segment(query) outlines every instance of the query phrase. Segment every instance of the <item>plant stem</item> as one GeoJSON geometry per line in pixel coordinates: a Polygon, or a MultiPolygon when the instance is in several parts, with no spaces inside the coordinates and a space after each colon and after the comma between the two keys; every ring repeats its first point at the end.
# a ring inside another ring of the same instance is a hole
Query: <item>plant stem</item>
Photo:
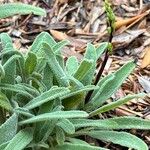
{"type": "MultiPolygon", "coordinates": [[[[103,61],[101,66],[99,70],[95,80],[94,85],[98,85],[97,84],[102,75],[107,62],[109,57],[109,47],[108,47],[105,53],[104,61],[103,61]]],[[[110,26],[110,34],[108,42],[111,43],[112,43],[114,28],[114,19],[108,17],[109,21],[108,22],[108,29],[110,26]]],[[[86,96],[85,100],[85,104],[89,101],[93,92],[93,90],[91,91],[89,91],[86,96]]],[[[110,13],[113,13],[111,10],[110,13]]]]}
{"type": "MultiPolygon", "coordinates": [[[[96,77],[96,79],[94,85],[96,85],[101,77],[107,62],[109,57],[109,49],[107,49],[105,53],[104,61],[103,61],[101,66],[96,77]]],[[[109,39],[109,43],[112,43],[113,35],[113,29],[111,29],[111,31],[109,39]]],[[[112,27],[111,26],[111,28],[112,28],[112,27]]]]}

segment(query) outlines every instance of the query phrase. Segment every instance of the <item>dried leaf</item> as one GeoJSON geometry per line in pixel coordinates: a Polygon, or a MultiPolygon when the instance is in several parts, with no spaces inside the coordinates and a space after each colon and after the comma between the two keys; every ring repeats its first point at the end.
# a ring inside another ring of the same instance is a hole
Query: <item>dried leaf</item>
{"type": "Polygon", "coordinates": [[[149,80],[142,77],[138,77],[138,80],[141,85],[147,93],[150,93],[150,81],[149,80]]]}
{"type": "Polygon", "coordinates": [[[146,52],[142,61],[141,68],[144,68],[148,66],[149,64],[150,66],[150,47],[147,47],[146,50],[146,52]]]}
{"type": "Polygon", "coordinates": [[[58,40],[64,40],[68,39],[68,37],[65,33],[58,31],[54,30],[50,30],[51,33],[53,37],[57,39],[58,40]]]}
{"type": "Polygon", "coordinates": [[[139,21],[139,19],[141,19],[150,13],[147,11],[143,13],[131,18],[118,20],[115,24],[115,28],[118,29],[123,26],[127,26],[127,25],[131,24],[137,20],[139,21]]]}

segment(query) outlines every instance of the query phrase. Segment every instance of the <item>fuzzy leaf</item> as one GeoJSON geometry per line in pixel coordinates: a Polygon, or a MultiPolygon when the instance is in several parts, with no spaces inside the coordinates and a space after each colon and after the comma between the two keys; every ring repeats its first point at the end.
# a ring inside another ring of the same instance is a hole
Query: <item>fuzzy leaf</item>
{"type": "Polygon", "coordinates": [[[1,19],[4,18],[18,14],[23,14],[23,15],[27,14],[31,14],[32,13],[36,15],[40,15],[45,16],[46,14],[46,12],[42,9],[34,6],[21,3],[10,3],[6,4],[1,4],[0,7],[1,12],[0,13],[0,17],[1,19]]]}
{"type": "Polygon", "coordinates": [[[115,121],[111,120],[106,120],[108,119],[103,120],[99,120],[85,119],[72,119],[70,120],[71,122],[74,126],[74,127],[78,129],[78,128],[91,127],[95,127],[101,129],[108,129],[117,128],[118,126],[118,125],[115,121]]]}
{"type": "Polygon", "coordinates": [[[139,150],[148,150],[148,147],[145,142],[140,139],[137,137],[131,134],[125,132],[109,131],[105,130],[107,131],[90,131],[85,135],[88,135],[94,138],[105,141],[115,143],[113,144],[118,144],[126,147],[133,148],[139,150]]]}
{"type": "Polygon", "coordinates": [[[4,94],[0,92],[0,107],[1,107],[9,111],[11,111],[13,109],[10,103],[5,94],[4,94]]]}
{"type": "Polygon", "coordinates": [[[56,128],[56,140],[58,144],[59,145],[63,145],[65,140],[65,136],[64,132],[61,128],[57,127],[56,128]]]}
{"type": "Polygon", "coordinates": [[[93,61],[92,60],[84,59],[81,63],[74,75],[74,77],[80,81],[83,79],[91,68],[93,64],[93,61]]]}
{"type": "Polygon", "coordinates": [[[97,58],[98,60],[107,48],[108,46],[108,42],[104,42],[100,44],[96,49],[97,58]]]}
{"type": "Polygon", "coordinates": [[[20,114],[28,117],[33,117],[34,115],[29,112],[29,110],[22,108],[19,107],[13,110],[16,114],[20,114]]]}
{"type": "Polygon", "coordinates": [[[88,85],[83,87],[77,89],[77,90],[72,91],[69,93],[61,97],[62,102],[66,109],[70,109],[75,107],[82,103],[83,101],[84,103],[84,97],[85,99],[86,92],[97,88],[96,86],[92,85],[88,85]]]}
{"type": "Polygon", "coordinates": [[[72,119],[70,120],[72,124],[73,124],[75,128],[79,128],[90,127],[96,127],[102,129],[108,129],[117,128],[118,126],[118,125],[115,121],[111,120],[110,121],[106,119],[107,120],[99,120],[85,119],[72,119]]]}
{"type": "Polygon", "coordinates": [[[55,112],[42,114],[31,118],[20,122],[20,125],[27,124],[31,123],[44,121],[49,120],[55,119],[70,118],[75,118],[82,117],[80,118],[84,117],[82,118],[88,117],[88,114],[86,112],[82,111],[57,111],[55,112]]]}
{"type": "Polygon", "coordinates": [[[51,48],[55,45],[57,44],[53,38],[54,37],[50,36],[51,35],[46,32],[43,32],[39,34],[34,41],[30,49],[30,51],[34,52],[35,53],[39,54],[40,58],[41,57],[40,52],[41,54],[41,47],[43,43],[44,42],[48,43],[51,48]]]}
{"type": "Polygon", "coordinates": [[[37,58],[35,54],[31,52],[28,52],[27,59],[26,57],[25,64],[25,72],[27,75],[32,74],[32,73],[34,70],[36,66],[37,62],[37,58]]]}
{"type": "Polygon", "coordinates": [[[0,63],[0,79],[5,77],[5,71],[2,65],[0,63]]]}
{"type": "MultiPolygon", "coordinates": [[[[115,77],[114,78],[111,82],[109,82],[104,86],[102,88],[100,93],[99,94],[99,98],[97,95],[97,98],[93,100],[92,98],[91,101],[87,104],[89,105],[93,105],[93,108],[91,109],[94,109],[98,107],[104,103],[107,99],[111,97],[111,95],[117,91],[118,89],[128,76],[133,70],[135,67],[135,63],[133,62],[129,62],[122,67],[116,72],[114,74],[115,77]]],[[[108,78],[107,75],[105,78],[109,79],[108,78]]],[[[108,75],[109,77],[113,75],[108,75]]],[[[100,80],[99,82],[101,82],[100,80]]],[[[98,84],[99,86],[99,83],[98,84]]]]}
{"type": "Polygon", "coordinates": [[[7,142],[0,145],[0,150],[4,150],[6,146],[7,146],[9,142],[7,142]]]}
{"type": "Polygon", "coordinates": [[[78,61],[76,57],[74,56],[72,56],[68,58],[66,64],[66,71],[67,71],[69,75],[75,75],[73,74],[77,71],[78,67],[78,61]]]}
{"type": "Polygon", "coordinates": [[[89,60],[93,60],[95,63],[97,58],[96,50],[94,46],[94,45],[89,43],[87,46],[86,51],[84,55],[84,58],[89,60]]]}
{"type": "Polygon", "coordinates": [[[96,61],[100,58],[102,54],[106,49],[108,45],[108,43],[104,43],[100,44],[96,49],[92,44],[88,44],[86,50],[84,57],[84,58],[89,60],[93,60],[93,64],[91,68],[86,75],[82,80],[81,82],[85,85],[87,85],[91,84],[93,79],[94,79],[94,76],[96,68],[96,61]]]}
{"type": "MultiPolygon", "coordinates": [[[[14,50],[11,38],[10,37],[7,33],[1,33],[0,35],[0,39],[2,47],[2,50],[3,52],[10,51],[14,50]]],[[[0,5],[0,7],[1,7],[1,6],[0,5]]]]}
{"type": "Polygon", "coordinates": [[[60,97],[70,92],[71,91],[67,88],[61,87],[54,87],[53,89],[53,86],[50,90],[43,93],[39,96],[33,99],[23,107],[27,109],[32,109],[41,105],[49,101],[56,99],[58,97],[60,97]]]}
{"type": "Polygon", "coordinates": [[[15,135],[17,131],[17,128],[18,118],[16,114],[13,114],[5,123],[0,126],[0,145],[11,140],[15,135]]]}
{"type": "Polygon", "coordinates": [[[48,63],[50,67],[50,68],[55,76],[58,82],[61,86],[69,86],[69,81],[68,81],[65,73],[62,68],[59,64],[54,53],[53,52],[51,48],[47,43],[43,43],[42,46],[43,51],[45,52],[48,63]]]}
{"type": "Polygon", "coordinates": [[[76,138],[67,138],[67,141],[71,142],[73,144],[79,144],[86,145],[90,145],[90,144],[83,140],[76,138]]]}
{"type": "Polygon", "coordinates": [[[144,94],[140,93],[142,94],[138,94],[130,95],[126,96],[120,99],[110,103],[101,107],[90,113],[90,116],[92,116],[96,115],[100,113],[103,113],[116,108],[119,107],[119,106],[124,104],[131,100],[131,99],[143,97],[146,95],[144,94]]]}
{"type": "Polygon", "coordinates": [[[55,147],[56,150],[78,150],[76,149],[81,150],[109,150],[104,148],[88,145],[80,144],[79,144],[63,143],[65,144],[58,146],[55,147]]]}
{"type": "Polygon", "coordinates": [[[37,127],[35,131],[35,137],[36,135],[35,139],[37,142],[41,141],[45,142],[49,137],[49,136],[53,131],[56,125],[57,121],[57,119],[52,119],[54,120],[47,120],[43,123],[44,122],[39,122],[37,123],[37,127]]]}
{"type": "Polygon", "coordinates": [[[112,129],[139,129],[146,130],[150,130],[150,120],[143,119],[136,117],[129,116],[125,116],[123,117],[117,117],[104,120],[107,121],[113,121],[118,124],[117,125],[117,126],[112,127],[112,129]]]}
{"type": "Polygon", "coordinates": [[[75,132],[75,128],[73,124],[67,119],[60,119],[62,120],[58,121],[57,126],[61,127],[66,133],[70,134],[74,134],[75,132]]]}
{"type": "Polygon", "coordinates": [[[98,88],[98,86],[92,85],[86,85],[88,86],[84,86],[80,88],[79,88],[76,90],[72,91],[68,94],[66,94],[60,98],[62,99],[62,100],[69,97],[74,96],[77,94],[84,92],[89,92],[87,91],[93,90],[98,88]]]}
{"type": "Polygon", "coordinates": [[[25,129],[24,129],[18,132],[16,135],[10,142],[6,147],[4,150],[22,150],[32,141],[33,137],[33,133],[32,129],[27,128],[25,129]]]}
{"type": "Polygon", "coordinates": [[[54,48],[52,48],[55,54],[59,53],[62,48],[70,43],[68,40],[63,40],[57,43],[57,44],[52,47],[54,48]]]}
{"type": "Polygon", "coordinates": [[[47,88],[48,91],[53,85],[53,75],[51,70],[48,64],[47,63],[44,69],[43,80],[43,82],[47,88]]]}
{"type": "Polygon", "coordinates": [[[28,97],[33,98],[33,96],[29,93],[27,91],[26,92],[24,88],[19,86],[18,84],[14,85],[10,84],[6,84],[0,83],[0,88],[7,91],[12,91],[23,95],[28,97]]]}
{"type": "Polygon", "coordinates": [[[101,91],[104,86],[116,77],[115,76],[114,74],[110,74],[100,80],[97,85],[98,86],[100,87],[96,89],[95,89],[92,94],[91,97],[91,98],[95,97],[95,95],[99,93],[99,95],[101,91]]]}

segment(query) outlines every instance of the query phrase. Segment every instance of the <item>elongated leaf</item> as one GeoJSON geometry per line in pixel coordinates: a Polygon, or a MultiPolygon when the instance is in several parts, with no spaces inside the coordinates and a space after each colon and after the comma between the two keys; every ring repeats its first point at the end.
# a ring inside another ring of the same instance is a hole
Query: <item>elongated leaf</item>
{"type": "MultiPolygon", "coordinates": [[[[18,55],[14,55],[12,56],[7,60],[3,66],[5,71],[5,77],[0,81],[3,83],[14,84],[15,82],[16,67],[16,64],[17,60],[21,57],[18,55]]],[[[7,96],[9,96],[9,99],[12,94],[12,92],[7,92],[7,96]]]]}
{"type": "Polygon", "coordinates": [[[75,75],[73,74],[77,71],[78,67],[78,61],[76,57],[74,56],[72,56],[68,58],[66,64],[66,72],[67,70],[68,74],[73,75],[75,75]]]}
{"type": "Polygon", "coordinates": [[[50,68],[55,76],[59,84],[59,85],[64,86],[69,86],[69,81],[68,81],[65,73],[62,68],[59,64],[54,53],[53,52],[51,48],[47,43],[43,43],[42,46],[42,48],[46,55],[48,61],[48,65],[49,63],[50,68]]]}
{"type": "Polygon", "coordinates": [[[60,119],[62,120],[58,121],[57,126],[61,127],[66,133],[70,134],[74,134],[75,132],[75,128],[73,124],[67,119],[60,119]]]}
{"type": "Polygon", "coordinates": [[[27,14],[28,14],[32,13],[36,15],[44,15],[45,17],[46,13],[43,9],[42,9],[34,6],[21,3],[10,3],[6,4],[1,4],[0,7],[1,12],[0,13],[0,17],[1,19],[4,18],[18,14],[24,14],[22,15],[27,14]]]}
{"type": "Polygon", "coordinates": [[[86,92],[97,88],[96,86],[92,85],[87,85],[89,86],[82,87],[65,95],[60,98],[62,100],[63,104],[67,110],[68,109],[69,109],[77,107],[79,104],[83,103],[85,98],[86,92]]]}
{"type": "Polygon", "coordinates": [[[125,104],[126,103],[132,99],[137,98],[144,97],[145,95],[146,94],[141,94],[143,93],[139,94],[129,95],[120,99],[115,101],[116,102],[112,102],[99,108],[94,111],[90,113],[90,116],[98,115],[97,114],[106,112],[120,106],[121,105],[125,104]]]}
{"type": "Polygon", "coordinates": [[[105,130],[107,131],[91,131],[86,134],[92,137],[97,139],[106,141],[116,143],[114,144],[118,144],[126,147],[133,148],[139,150],[148,150],[148,147],[145,142],[140,139],[137,137],[131,134],[125,132],[109,131],[105,130]]]}
{"type": "MultiPolygon", "coordinates": [[[[24,70],[24,57],[21,52],[20,52],[16,50],[15,51],[12,44],[9,48],[8,46],[8,50],[6,45],[6,49],[4,49],[2,53],[3,63],[7,69],[7,66],[13,65],[11,63],[16,60],[16,67],[17,71],[16,71],[18,75],[19,75],[23,78],[21,79],[24,79],[24,73],[25,75],[24,70]]],[[[10,40],[9,42],[11,42],[10,40]]]]}
{"type": "Polygon", "coordinates": [[[17,131],[17,128],[18,118],[16,114],[13,114],[5,123],[0,126],[0,145],[11,140],[15,135],[17,131]]]}
{"type": "Polygon", "coordinates": [[[89,43],[88,45],[87,43],[86,53],[85,51],[84,57],[85,59],[92,60],[93,60],[95,63],[97,59],[97,55],[96,50],[94,46],[95,45],[93,45],[89,43]]]}
{"type": "Polygon", "coordinates": [[[55,112],[42,114],[31,118],[20,122],[20,125],[27,124],[31,123],[44,121],[49,120],[55,119],[70,118],[76,118],[80,117],[83,118],[88,117],[88,114],[86,112],[82,111],[57,111],[55,112]]]}
{"type": "Polygon", "coordinates": [[[105,120],[108,121],[113,121],[117,123],[117,126],[112,127],[112,129],[137,129],[150,130],[150,120],[143,119],[136,117],[129,116],[126,116],[122,117],[118,117],[107,119],[105,120]]]}
{"type": "Polygon", "coordinates": [[[58,144],[59,145],[63,145],[65,140],[65,136],[64,132],[61,128],[57,127],[56,128],[56,140],[58,144]]]}
{"type": "Polygon", "coordinates": [[[109,150],[104,148],[93,146],[80,144],[76,144],[66,143],[65,144],[58,146],[55,147],[56,150],[109,150]]]}
{"type": "Polygon", "coordinates": [[[23,108],[19,108],[19,107],[13,110],[16,114],[17,113],[28,117],[33,117],[34,115],[29,112],[29,110],[23,108]]]}
{"type": "Polygon", "coordinates": [[[54,87],[56,88],[51,88],[50,90],[43,93],[39,96],[35,98],[25,105],[24,108],[28,109],[32,109],[41,105],[51,100],[53,100],[58,97],[60,97],[70,92],[71,91],[67,88],[61,87],[54,87]]]}
{"type": "Polygon", "coordinates": [[[111,83],[115,78],[115,76],[113,74],[110,76],[109,77],[98,89],[94,90],[94,92],[93,92],[91,97],[92,97],[90,101],[93,102],[92,104],[90,103],[89,102],[89,106],[86,107],[90,107],[87,109],[93,108],[91,107],[95,107],[93,106],[96,105],[98,102],[96,104],[94,102],[96,101],[100,101],[99,100],[101,96],[101,94],[105,87],[109,84],[111,84],[111,83]],[[94,103],[94,105],[92,105],[93,103],[94,103]]]}
{"type": "MultiPolygon", "coordinates": [[[[15,56],[14,56],[7,54],[6,55],[2,55],[2,65],[6,64],[5,65],[4,68],[5,72],[5,76],[1,81],[1,83],[5,83],[14,84],[15,82],[16,66],[16,60],[15,56]]],[[[4,33],[2,33],[1,35],[0,33],[0,37],[2,46],[2,51],[5,52],[14,51],[14,50],[13,46],[12,41],[8,34],[4,33]]],[[[9,98],[11,98],[12,94],[12,92],[7,92],[6,96],[9,98]]]]}
{"type": "Polygon", "coordinates": [[[94,78],[94,76],[96,69],[96,62],[100,57],[105,50],[106,50],[108,43],[104,43],[100,44],[96,49],[92,44],[88,44],[84,57],[86,59],[91,60],[91,59],[93,60],[93,64],[91,68],[86,75],[82,80],[81,82],[85,85],[87,85],[91,84],[94,78]]]}
{"type": "Polygon", "coordinates": [[[98,60],[100,58],[103,53],[107,48],[108,46],[108,42],[104,42],[102,43],[96,48],[97,58],[98,60]]]}
{"type": "Polygon", "coordinates": [[[91,96],[91,98],[95,97],[95,95],[99,93],[99,95],[101,91],[104,86],[109,82],[114,79],[115,75],[114,74],[110,74],[100,80],[97,85],[98,87],[99,85],[99,88],[94,90],[91,96]]]}
{"type": "Polygon", "coordinates": [[[40,94],[38,90],[32,86],[28,84],[22,83],[14,85],[21,89],[28,92],[29,93],[34,96],[38,96],[40,94]]]}
{"type": "Polygon", "coordinates": [[[7,146],[9,142],[7,142],[0,145],[0,150],[4,150],[6,146],[7,146]]]}
{"type": "Polygon", "coordinates": [[[37,58],[35,54],[31,52],[28,52],[28,53],[25,63],[25,72],[27,75],[31,74],[34,70],[36,66],[37,62],[37,58]]]}
{"type": "Polygon", "coordinates": [[[26,128],[28,129],[24,129],[17,133],[16,135],[10,142],[6,147],[5,150],[22,150],[32,141],[33,137],[33,133],[32,129],[26,128]]]}
{"type": "MultiPolygon", "coordinates": [[[[97,108],[98,107],[104,103],[108,98],[110,98],[113,93],[116,92],[121,85],[128,76],[133,70],[135,67],[135,63],[133,62],[129,62],[122,67],[116,72],[114,74],[115,78],[110,82],[107,83],[103,88],[100,93],[99,92],[100,97],[96,97],[98,98],[93,100],[93,99],[89,102],[89,106],[90,104],[93,105],[93,109],[97,108]]],[[[106,78],[108,79],[107,75],[106,78]]],[[[110,76],[109,74],[108,76],[110,76]]],[[[98,84],[99,86],[99,83],[98,84]]]]}
{"type": "Polygon", "coordinates": [[[26,90],[21,87],[21,88],[17,85],[19,84],[14,85],[10,84],[6,84],[0,83],[0,88],[7,91],[7,90],[10,91],[16,92],[20,94],[28,97],[33,98],[33,96],[29,93],[26,91],[24,91],[26,90]]]}
{"type": "Polygon", "coordinates": [[[98,119],[100,120],[85,119],[72,119],[70,120],[71,122],[74,126],[74,127],[78,129],[78,128],[91,127],[96,127],[100,129],[108,129],[117,128],[118,126],[118,125],[115,121],[106,119],[104,120],[102,120],[98,119]]]}
{"type": "Polygon", "coordinates": [[[56,125],[57,121],[57,119],[52,119],[54,120],[46,120],[44,123],[42,122],[35,123],[38,125],[35,131],[35,138],[36,142],[43,141],[43,142],[48,141],[46,140],[50,137],[49,136],[53,131],[56,125]]]}
{"type": "Polygon", "coordinates": [[[52,47],[54,48],[52,48],[55,53],[55,54],[59,53],[62,48],[70,43],[71,42],[67,40],[63,40],[57,43],[57,44],[52,47]]]}
{"type": "Polygon", "coordinates": [[[50,34],[46,32],[43,32],[39,34],[34,41],[30,49],[30,51],[34,52],[35,53],[39,54],[39,55],[40,57],[43,55],[40,55],[42,53],[41,50],[41,46],[43,43],[44,42],[48,43],[51,48],[55,45],[57,44],[50,34]]]}
{"type": "Polygon", "coordinates": [[[0,79],[5,77],[5,71],[2,65],[0,63],[0,79]]]}
{"type": "Polygon", "coordinates": [[[80,81],[81,81],[88,72],[92,66],[93,65],[93,61],[86,59],[84,59],[81,63],[74,75],[74,77],[80,81]]]}
{"type": "Polygon", "coordinates": [[[47,88],[48,91],[53,85],[53,75],[51,70],[48,64],[47,63],[44,69],[43,80],[43,82],[47,88]]]}
{"type": "MultiPolygon", "coordinates": [[[[1,33],[0,35],[0,39],[2,47],[2,51],[4,52],[8,51],[12,51],[14,49],[13,46],[12,41],[10,37],[7,33],[1,33]]],[[[0,5],[0,7],[1,7],[1,6],[0,5]]]]}
{"type": "Polygon", "coordinates": [[[4,94],[0,92],[0,107],[1,107],[9,111],[11,111],[13,109],[10,103],[5,94],[4,94]]]}
{"type": "Polygon", "coordinates": [[[88,145],[89,147],[90,144],[85,141],[81,140],[82,139],[72,138],[67,138],[67,141],[72,142],[70,143],[75,144],[88,145]]]}
{"type": "Polygon", "coordinates": [[[62,99],[62,100],[66,98],[70,97],[83,92],[87,92],[91,90],[97,89],[98,87],[99,86],[91,85],[86,85],[88,86],[84,86],[78,89],[73,91],[68,94],[66,94],[60,98],[62,99]]]}

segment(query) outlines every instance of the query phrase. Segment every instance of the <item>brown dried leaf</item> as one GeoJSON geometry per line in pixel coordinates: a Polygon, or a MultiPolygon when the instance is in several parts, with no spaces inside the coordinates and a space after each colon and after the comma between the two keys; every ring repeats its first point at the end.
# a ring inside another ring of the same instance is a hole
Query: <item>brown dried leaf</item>
{"type": "Polygon", "coordinates": [[[84,47],[85,47],[87,42],[81,41],[83,40],[76,39],[67,35],[68,34],[58,31],[54,30],[50,30],[51,33],[54,38],[60,41],[63,40],[69,40],[70,41],[70,45],[74,47],[75,47],[76,50],[81,51],[82,51],[84,47]]]}
{"type": "Polygon", "coordinates": [[[135,24],[133,23],[138,21],[137,20],[139,21],[140,20],[144,17],[149,14],[149,11],[147,11],[143,13],[131,18],[125,19],[121,19],[117,21],[116,20],[115,27],[117,29],[118,29],[123,26],[128,26],[126,25],[135,24]]]}
{"type": "Polygon", "coordinates": [[[68,39],[68,37],[65,33],[58,31],[54,30],[50,30],[50,32],[55,39],[56,37],[56,39],[61,41],[62,40],[68,39]]]}
{"type": "Polygon", "coordinates": [[[146,50],[146,52],[142,61],[141,68],[144,68],[148,66],[149,64],[150,66],[150,47],[147,47],[146,50]]]}

